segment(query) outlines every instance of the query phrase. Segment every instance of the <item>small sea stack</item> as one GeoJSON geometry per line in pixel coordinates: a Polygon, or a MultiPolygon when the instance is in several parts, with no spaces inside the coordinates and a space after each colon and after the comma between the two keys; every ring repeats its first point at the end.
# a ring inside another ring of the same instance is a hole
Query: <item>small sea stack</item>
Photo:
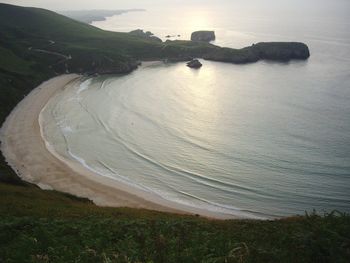
{"type": "Polygon", "coordinates": [[[206,42],[214,41],[216,37],[215,36],[215,32],[213,31],[196,31],[191,34],[191,41],[195,41],[206,42]]]}
{"type": "Polygon", "coordinates": [[[202,64],[199,60],[195,59],[190,60],[192,61],[187,62],[187,66],[191,68],[198,69],[203,66],[202,65],[202,64]]]}

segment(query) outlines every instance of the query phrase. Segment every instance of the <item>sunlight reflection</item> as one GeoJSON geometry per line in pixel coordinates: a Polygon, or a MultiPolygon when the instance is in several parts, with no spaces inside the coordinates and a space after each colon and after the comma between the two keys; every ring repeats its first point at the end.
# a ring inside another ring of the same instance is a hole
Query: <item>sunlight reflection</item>
{"type": "Polygon", "coordinates": [[[193,131],[207,131],[216,122],[218,111],[218,106],[216,93],[217,81],[217,75],[214,67],[202,61],[204,65],[201,69],[197,70],[182,66],[177,69],[177,74],[184,76],[187,80],[187,84],[183,93],[184,99],[187,103],[188,110],[186,116],[184,116],[185,120],[192,120],[184,127],[190,134],[193,131]]]}
{"type": "Polygon", "coordinates": [[[184,23],[184,27],[191,31],[202,30],[209,30],[213,28],[213,24],[208,13],[206,12],[198,12],[194,13],[188,13],[185,18],[184,23]]]}
{"type": "Polygon", "coordinates": [[[200,13],[201,14],[196,14],[194,17],[193,15],[189,16],[189,20],[187,22],[187,27],[192,30],[191,31],[207,29],[211,29],[212,27],[212,25],[206,16],[204,16],[200,13]]]}

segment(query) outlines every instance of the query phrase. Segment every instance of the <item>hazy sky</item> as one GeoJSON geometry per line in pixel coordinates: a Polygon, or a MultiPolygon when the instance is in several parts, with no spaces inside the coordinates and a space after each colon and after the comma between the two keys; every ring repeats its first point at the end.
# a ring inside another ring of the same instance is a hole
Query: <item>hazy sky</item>
{"type": "Polygon", "coordinates": [[[192,6],[213,8],[224,8],[222,4],[229,5],[233,5],[242,11],[256,11],[269,12],[273,9],[278,12],[278,10],[287,11],[296,11],[300,10],[312,13],[316,9],[324,14],[331,12],[336,8],[339,13],[339,9],[343,12],[350,12],[349,7],[350,0],[0,0],[1,3],[7,3],[16,5],[40,7],[52,10],[73,10],[96,9],[113,9],[136,8],[150,8],[166,6],[170,8],[187,7],[192,6]]]}
{"type": "Polygon", "coordinates": [[[199,4],[205,2],[214,2],[216,1],[204,0],[60,0],[9,0],[1,1],[0,2],[18,5],[27,6],[43,7],[44,8],[58,10],[81,9],[112,9],[135,8],[143,8],[162,5],[166,5],[170,3],[179,2],[182,4],[199,4]]]}

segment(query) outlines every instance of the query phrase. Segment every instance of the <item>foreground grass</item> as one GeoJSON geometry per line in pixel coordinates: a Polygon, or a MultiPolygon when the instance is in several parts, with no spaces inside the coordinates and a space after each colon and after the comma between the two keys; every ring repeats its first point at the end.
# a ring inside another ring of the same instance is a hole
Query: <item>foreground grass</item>
{"type": "Polygon", "coordinates": [[[332,213],[321,217],[315,214],[272,221],[240,220],[218,221],[189,216],[176,215],[144,210],[122,208],[118,209],[98,207],[86,200],[51,191],[43,191],[33,186],[19,186],[0,183],[0,262],[347,262],[350,257],[350,215],[332,213]]]}

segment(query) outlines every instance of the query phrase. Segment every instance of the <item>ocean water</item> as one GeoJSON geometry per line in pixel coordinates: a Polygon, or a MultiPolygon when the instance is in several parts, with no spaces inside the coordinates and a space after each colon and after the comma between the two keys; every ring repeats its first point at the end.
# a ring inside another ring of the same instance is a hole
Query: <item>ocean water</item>
{"type": "Polygon", "coordinates": [[[161,63],[147,63],[131,74],[88,78],[74,87],[63,91],[50,100],[42,113],[42,126],[45,138],[58,154],[77,161],[101,176],[106,176],[177,203],[235,215],[269,217],[299,214],[315,209],[320,212],[335,210],[350,212],[350,34],[349,2],[339,1],[318,1],[315,9],[315,0],[301,6],[275,1],[271,8],[265,6],[243,5],[242,9],[233,4],[223,6],[211,5],[171,7],[167,6],[150,8],[145,12],[131,13],[115,16],[93,24],[105,29],[117,31],[128,31],[138,28],[149,30],[164,39],[166,35],[182,35],[174,38],[188,39],[192,31],[199,29],[212,29],[216,31],[217,39],[214,44],[233,47],[242,47],[260,41],[301,41],[307,43],[312,54],[309,60],[281,63],[262,61],[254,64],[236,65],[202,60],[203,66],[199,71],[187,68],[184,63],[165,64],[161,63]]]}

